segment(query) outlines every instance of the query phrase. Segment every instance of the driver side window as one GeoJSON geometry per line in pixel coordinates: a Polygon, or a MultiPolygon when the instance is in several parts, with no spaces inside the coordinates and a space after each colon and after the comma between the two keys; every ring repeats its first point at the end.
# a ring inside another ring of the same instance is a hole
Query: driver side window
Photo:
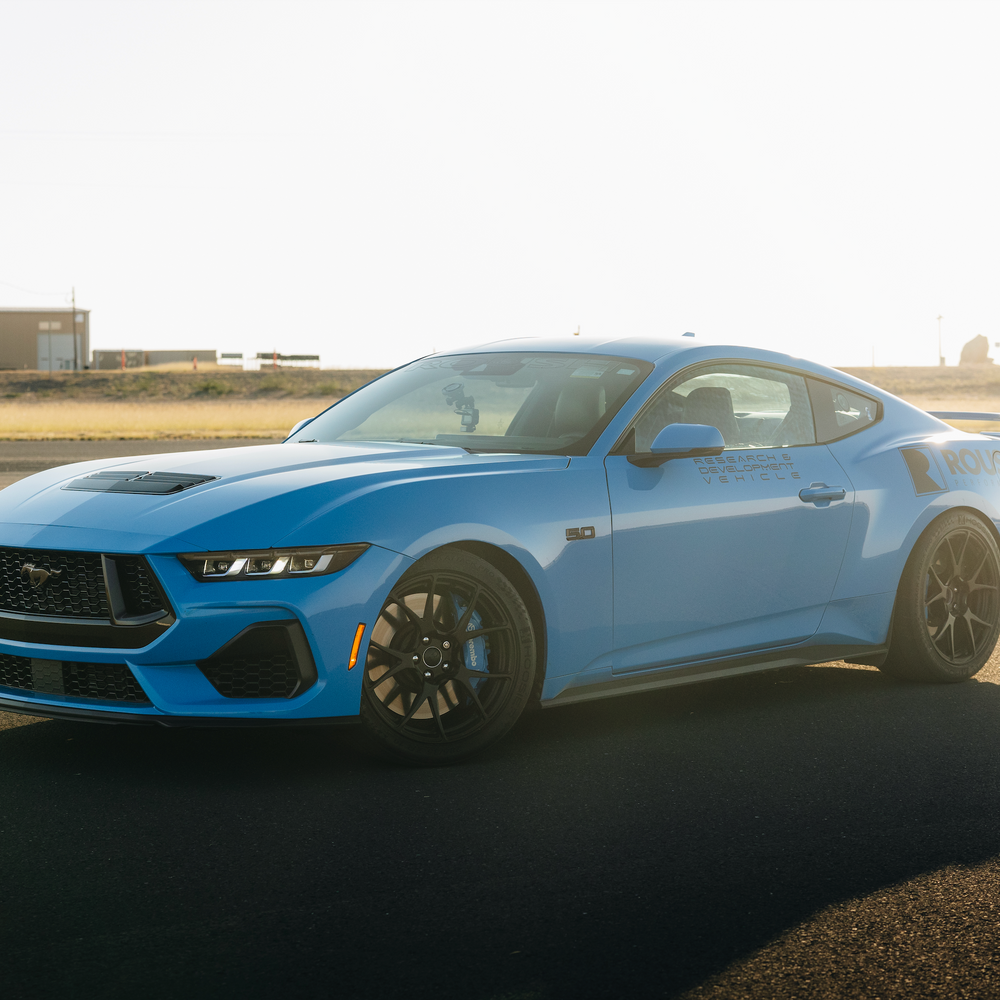
{"type": "Polygon", "coordinates": [[[805,379],[793,374],[755,365],[725,363],[698,368],[694,373],[688,372],[663,386],[634,424],[634,452],[640,454],[648,452],[655,436],[670,423],[708,424],[717,427],[723,435],[727,449],[778,447],[812,444],[816,441],[813,419],[805,379]]]}

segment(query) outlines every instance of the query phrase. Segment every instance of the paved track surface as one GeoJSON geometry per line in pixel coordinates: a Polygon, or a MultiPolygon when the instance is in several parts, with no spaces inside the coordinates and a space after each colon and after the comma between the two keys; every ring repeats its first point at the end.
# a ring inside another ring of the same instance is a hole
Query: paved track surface
{"type": "Polygon", "coordinates": [[[1000,995],[998,907],[1000,774],[1000,690],[995,660],[982,680],[949,687],[897,684],[872,671],[831,664],[533,713],[496,749],[462,766],[425,771],[396,768],[364,757],[345,730],[177,731],[0,717],[3,903],[3,983],[6,997],[177,997],[194,981],[200,992],[222,997],[425,998],[436,1000],[695,997],[991,997],[1000,995]]]}
{"type": "Polygon", "coordinates": [[[1000,995],[1000,660],[996,656],[976,681],[956,686],[899,685],[870,669],[829,664],[533,713],[497,748],[462,766],[424,771],[392,767],[364,756],[345,729],[196,731],[101,726],[0,715],[0,859],[4,997],[176,997],[192,992],[220,997],[398,998],[437,1000],[558,1000],[574,998],[833,998],[994,997],[1000,995]]]}

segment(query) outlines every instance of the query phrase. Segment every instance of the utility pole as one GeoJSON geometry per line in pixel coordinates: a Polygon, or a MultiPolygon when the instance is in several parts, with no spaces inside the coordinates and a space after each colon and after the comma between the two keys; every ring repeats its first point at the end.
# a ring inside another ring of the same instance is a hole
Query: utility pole
{"type": "Polygon", "coordinates": [[[937,318],[939,338],[938,350],[939,364],[940,368],[945,366],[945,360],[942,349],[942,343],[941,322],[943,317],[940,314],[937,318]]]}
{"type": "Polygon", "coordinates": [[[71,294],[73,323],[72,328],[74,355],[74,371],[79,370],[79,363],[77,341],[76,311],[75,304],[75,286],[73,286],[71,294]]]}

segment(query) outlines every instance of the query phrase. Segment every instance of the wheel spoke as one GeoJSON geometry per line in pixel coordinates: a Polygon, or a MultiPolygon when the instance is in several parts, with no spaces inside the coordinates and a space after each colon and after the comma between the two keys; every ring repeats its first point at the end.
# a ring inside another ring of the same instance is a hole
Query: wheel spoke
{"type": "Polygon", "coordinates": [[[437,574],[430,578],[430,583],[427,590],[423,614],[423,622],[428,625],[434,624],[434,600],[437,583],[437,574]]]}
{"type": "Polygon", "coordinates": [[[466,669],[465,674],[472,677],[487,679],[510,679],[513,675],[509,673],[496,673],[466,669]]]}
{"type": "Polygon", "coordinates": [[[971,532],[967,531],[965,533],[965,539],[958,559],[955,566],[956,573],[961,576],[966,552],[971,538],[971,532]]]}
{"type": "Polygon", "coordinates": [[[413,696],[411,704],[407,711],[398,724],[399,728],[405,726],[412,718],[415,713],[428,699],[428,691],[429,685],[424,685],[419,695],[413,696]]]}
{"type": "Polygon", "coordinates": [[[971,585],[975,585],[979,575],[986,563],[989,557],[989,550],[986,550],[974,573],[972,573],[967,582],[971,585]]]}
{"type": "Polygon", "coordinates": [[[486,635],[502,631],[509,631],[510,625],[499,625],[487,628],[483,628],[461,633],[460,638],[462,642],[477,638],[486,635]]]}
{"type": "MultiPolygon", "coordinates": [[[[389,695],[384,698],[379,699],[384,706],[387,707],[402,693],[402,689],[398,683],[394,683],[389,695]]],[[[377,688],[380,684],[380,680],[373,682],[373,688],[377,688]]]]}
{"type": "Polygon", "coordinates": [[[453,679],[463,686],[468,693],[485,722],[489,720],[489,716],[482,704],[475,689],[464,675],[461,673],[453,679]]]}
{"type": "Polygon", "coordinates": [[[967,655],[971,655],[974,653],[976,645],[975,638],[971,624],[966,617],[964,615],[956,617],[955,621],[956,627],[959,620],[962,621],[968,633],[970,648],[968,651],[967,655]]]}
{"type": "Polygon", "coordinates": [[[439,687],[439,692],[444,699],[449,711],[456,709],[460,707],[459,702],[456,697],[453,701],[453,696],[449,688],[449,682],[447,682],[439,687]]]}
{"type": "MultiPolygon", "coordinates": [[[[404,598],[394,594],[389,598],[403,613],[405,618],[412,623],[418,625],[422,625],[422,620],[406,603],[404,598]]],[[[398,622],[396,624],[398,628],[398,622]]]]}
{"type": "Polygon", "coordinates": [[[408,658],[411,654],[382,645],[374,640],[370,640],[368,645],[378,651],[401,661],[408,658]]]}
{"type": "Polygon", "coordinates": [[[375,686],[381,685],[384,681],[392,679],[404,671],[410,669],[415,669],[412,664],[407,662],[398,664],[387,671],[387,672],[371,682],[375,686]]]}
{"type": "Polygon", "coordinates": [[[456,626],[455,633],[463,633],[463,640],[466,636],[464,634],[468,627],[475,609],[476,602],[482,590],[481,586],[476,585],[475,589],[460,620],[456,626]]]}
{"type": "Polygon", "coordinates": [[[448,737],[445,732],[437,700],[438,694],[436,690],[428,699],[432,714],[442,739],[448,742],[448,737]]]}
{"type": "Polygon", "coordinates": [[[943,644],[946,634],[950,637],[951,649],[951,657],[953,660],[955,655],[954,648],[954,617],[949,614],[947,621],[941,626],[940,626],[936,635],[932,637],[932,641],[939,649],[942,655],[947,655],[943,644]]]}
{"type": "Polygon", "coordinates": [[[958,572],[958,561],[956,557],[951,535],[946,537],[945,542],[948,548],[948,552],[950,556],[951,564],[951,571],[948,575],[952,577],[958,572]]]}

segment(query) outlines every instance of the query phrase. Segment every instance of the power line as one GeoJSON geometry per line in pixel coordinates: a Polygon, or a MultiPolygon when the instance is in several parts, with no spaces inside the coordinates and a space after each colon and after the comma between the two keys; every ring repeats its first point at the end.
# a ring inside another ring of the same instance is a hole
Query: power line
{"type": "Polygon", "coordinates": [[[0,281],[0,285],[20,291],[28,294],[53,297],[60,297],[67,299],[71,296],[64,291],[60,292],[45,292],[27,289],[8,282],[0,281]]]}

